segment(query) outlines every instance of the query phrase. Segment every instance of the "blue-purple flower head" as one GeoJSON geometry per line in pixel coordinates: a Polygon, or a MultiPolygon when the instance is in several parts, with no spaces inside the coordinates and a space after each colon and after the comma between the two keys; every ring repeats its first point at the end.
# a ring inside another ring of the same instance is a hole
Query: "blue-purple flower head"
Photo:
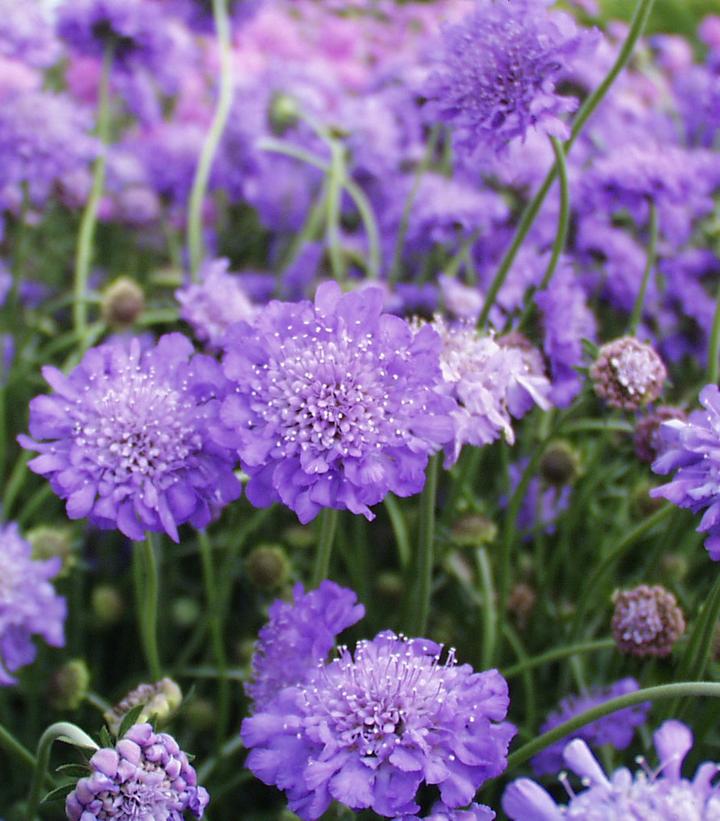
{"type": "Polygon", "coordinates": [[[192,283],[177,291],[176,297],[180,306],[180,315],[192,328],[196,337],[215,350],[220,349],[228,329],[233,324],[242,321],[251,322],[256,309],[250,300],[238,276],[228,272],[229,263],[227,259],[218,259],[206,263],[201,270],[201,282],[192,283]]]}
{"type": "Polygon", "coordinates": [[[582,789],[576,792],[568,787],[568,804],[560,805],[538,784],[528,779],[519,779],[510,784],[504,793],[502,804],[504,810],[512,821],[562,821],[566,819],[581,819],[585,821],[626,821],[633,818],[648,821],[716,821],[720,818],[720,792],[713,780],[720,768],[715,762],[705,762],[699,766],[692,781],[681,776],[683,762],[693,743],[692,732],[678,720],[667,720],[654,734],[653,739],[660,765],[653,769],[641,759],[642,768],[634,774],[624,767],[607,776],[583,740],[575,739],[563,751],[563,763],[582,779],[582,789]]]}
{"type": "Polygon", "coordinates": [[[61,571],[62,561],[58,556],[42,561],[33,561],[31,546],[20,534],[16,524],[11,523],[0,527],[0,687],[16,683],[12,673],[32,662],[37,652],[32,636],[41,636],[50,646],[59,647],[64,646],[64,624],[66,613],[66,601],[56,593],[51,581],[61,571]]]}
{"type": "Polygon", "coordinates": [[[654,472],[662,475],[677,471],[671,481],[651,491],[651,496],[664,498],[680,507],[689,509],[694,513],[705,511],[697,531],[706,533],[705,546],[714,562],[720,560],[720,391],[716,385],[706,385],[700,393],[700,403],[705,410],[692,413],[687,420],[673,419],[662,423],[656,435],[661,453],[652,466],[654,472]]]}
{"type": "Polygon", "coordinates": [[[460,23],[444,30],[442,57],[426,88],[429,116],[447,123],[453,128],[456,145],[468,154],[480,149],[502,150],[514,139],[523,138],[531,128],[563,139],[570,134],[562,115],[577,108],[577,99],[558,94],[556,87],[573,60],[593,49],[596,41],[594,33],[580,31],[571,16],[562,12],[548,10],[548,0],[478,0],[476,8],[460,23]]]}
{"type": "Polygon", "coordinates": [[[468,806],[481,784],[505,771],[508,745],[516,730],[504,721],[509,703],[507,683],[495,669],[477,674],[468,664],[458,665],[453,650],[446,654],[441,646],[423,638],[410,639],[385,631],[372,640],[359,642],[353,652],[340,647],[337,659],[316,669],[303,684],[283,690],[274,702],[242,723],[242,739],[250,751],[246,764],[260,780],[285,790],[291,809],[303,819],[319,819],[333,799],[356,811],[369,808],[379,815],[389,817],[413,815],[420,811],[415,797],[422,784],[435,785],[446,808],[453,809],[468,806]]]}
{"type": "Polygon", "coordinates": [[[247,497],[258,508],[280,501],[295,511],[303,524],[313,518],[324,508],[346,509],[373,518],[369,507],[380,502],[389,491],[404,497],[421,491],[427,459],[453,437],[452,400],[439,394],[441,339],[430,326],[415,333],[406,321],[383,312],[383,290],[373,287],[343,295],[336,282],[318,287],[315,304],[272,302],[258,313],[252,324],[240,323],[228,330],[223,367],[233,389],[222,404],[220,418],[224,428],[215,431],[219,442],[236,448],[248,476],[247,497]]]}
{"type": "Polygon", "coordinates": [[[78,366],[66,376],[51,366],[42,371],[55,393],[36,397],[30,404],[30,437],[18,438],[23,446],[41,453],[28,464],[33,471],[48,478],[54,491],[65,501],[70,519],[86,518],[101,528],[116,528],[133,540],[143,539],[147,531],[164,531],[177,542],[179,525],[186,522],[204,528],[222,505],[239,497],[241,487],[233,472],[233,454],[212,441],[207,428],[218,412],[218,399],[225,385],[219,366],[208,357],[194,356],[190,342],[180,334],[168,334],[144,352],[137,339],[105,345],[88,351],[78,366]]]}
{"type": "Polygon", "coordinates": [[[79,780],[75,788],[66,798],[66,814],[69,821],[182,821],[188,812],[195,818],[201,818],[210,799],[207,791],[197,784],[197,775],[186,754],[181,750],[173,737],[164,733],[155,733],[150,724],[136,724],[112,747],[99,749],[89,760],[90,775],[79,780]]]}
{"type": "Polygon", "coordinates": [[[296,585],[293,592],[293,602],[275,601],[269,609],[269,621],[261,630],[252,662],[253,680],[246,687],[246,691],[253,700],[254,711],[261,711],[274,699],[283,688],[303,682],[319,665],[325,662],[340,633],[364,617],[364,605],[358,604],[355,593],[326,579],[316,590],[305,593],[301,584],[296,585]]]}
{"type": "MultiPolygon", "coordinates": [[[[573,732],[570,738],[579,738],[594,746],[610,745],[619,750],[625,750],[632,741],[637,727],[645,723],[650,706],[648,702],[623,709],[598,719],[573,732]]],[[[541,727],[541,732],[546,732],[582,713],[609,700],[639,690],[639,685],[635,679],[629,677],[620,680],[608,687],[601,688],[581,696],[571,696],[562,700],[557,710],[551,713],[541,727]]],[[[562,754],[567,738],[547,747],[532,759],[532,767],[537,775],[556,772],[562,767],[562,754]]]]}
{"type": "Polygon", "coordinates": [[[37,68],[46,68],[54,64],[60,56],[60,45],[54,34],[49,15],[38,0],[27,2],[17,2],[17,0],[0,0],[0,54],[37,68]]]}

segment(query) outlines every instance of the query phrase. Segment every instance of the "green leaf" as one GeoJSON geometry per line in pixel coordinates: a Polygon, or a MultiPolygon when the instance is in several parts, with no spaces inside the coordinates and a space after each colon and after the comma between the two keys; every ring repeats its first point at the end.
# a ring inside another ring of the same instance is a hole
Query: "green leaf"
{"type": "Polygon", "coordinates": [[[128,711],[123,718],[118,731],[118,738],[122,738],[126,734],[129,729],[137,723],[137,719],[146,707],[146,704],[139,704],[128,711]]]}

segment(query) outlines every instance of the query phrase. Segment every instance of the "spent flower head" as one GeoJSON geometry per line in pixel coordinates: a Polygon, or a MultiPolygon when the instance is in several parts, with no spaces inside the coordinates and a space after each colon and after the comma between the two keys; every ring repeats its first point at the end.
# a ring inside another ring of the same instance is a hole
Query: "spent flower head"
{"type": "Polygon", "coordinates": [[[656,400],[661,394],[667,375],[663,362],[653,348],[633,337],[625,336],[601,346],[598,355],[590,370],[590,374],[595,391],[609,406],[628,410],[635,410],[656,400]]]}
{"type": "Polygon", "coordinates": [[[685,631],[685,622],[683,614],[674,595],[662,586],[640,585],[630,590],[616,592],[613,597],[614,609],[611,623],[613,636],[616,644],[621,651],[637,656],[668,656],[672,651],[673,646],[685,631]]]}

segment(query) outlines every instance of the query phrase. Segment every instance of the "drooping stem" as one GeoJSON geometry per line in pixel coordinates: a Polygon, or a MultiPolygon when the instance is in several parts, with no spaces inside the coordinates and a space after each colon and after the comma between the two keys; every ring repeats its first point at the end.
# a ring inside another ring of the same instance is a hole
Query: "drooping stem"
{"type": "Polygon", "coordinates": [[[600,718],[646,701],[655,701],[680,697],[713,697],[720,698],[720,683],[700,682],[682,682],[645,688],[611,699],[588,710],[559,725],[522,746],[508,757],[508,770],[520,765],[537,753],[554,743],[566,737],[575,731],[600,718]]]}
{"type": "Polygon", "coordinates": [[[110,138],[110,78],[113,59],[113,48],[109,45],[104,51],[100,78],[97,123],[97,134],[100,144],[100,152],[94,163],[91,190],[81,220],[75,258],[73,316],[74,328],[80,341],[80,345],[84,348],[87,326],[87,283],[92,262],[99,204],[104,189],[107,159],[107,148],[110,138]]]}
{"type": "Polygon", "coordinates": [[[418,545],[416,578],[417,582],[415,602],[410,602],[410,607],[407,612],[408,634],[412,636],[423,636],[426,629],[430,606],[434,560],[435,520],[435,513],[440,455],[433,455],[429,462],[426,475],[426,481],[420,499],[418,545]]]}
{"type": "Polygon", "coordinates": [[[229,683],[227,675],[227,659],[223,639],[223,628],[219,604],[219,593],[216,584],[211,543],[205,531],[199,531],[198,536],[203,572],[206,599],[209,616],[209,627],[215,660],[218,671],[218,700],[216,726],[216,738],[219,744],[225,736],[229,713],[229,700],[230,696],[229,683]]]}
{"type": "Polygon", "coordinates": [[[29,794],[27,806],[27,821],[35,821],[40,800],[42,788],[46,777],[52,745],[56,741],[61,741],[82,748],[97,750],[98,746],[84,731],[75,725],[67,722],[59,722],[48,727],[42,735],[38,744],[35,768],[29,794]]]}
{"type": "Polygon", "coordinates": [[[152,534],[148,533],[146,539],[141,542],[135,542],[134,571],[135,591],[139,624],[139,632],[150,675],[153,681],[157,681],[162,677],[157,644],[157,627],[158,595],[159,589],[157,564],[152,534]]]}
{"type": "MultiPolygon", "coordinates": [[[[600,85],[586,99],[574,119],[570,137],[564,147],[565,156],[567,156],[587,121],[594,112],[615,80],[629,60],[636,43],[644,30],[654,4],[655,0],[639,0],[627,37],[612,67],[600,85]]],[[[516,233],[510,246],[504,256],[486,295],[484,305],[478,320],[479,328],[485,325],[498,293],[503,285],[519,251],[542,206],[546,196],[558,174],[558,166],[556,161],[547,175],[540,188],[526,207],[521,217],[516,233]]]]}
{"type": "Polygon", "coordinates": [[[312,578],[312,587],[318,587],[323,580],[328,578],[330,562],[336,529],[339,515],[339,511],[332,508],[325,508],[320,515],[320,531],[318,544],[312,578]]]}
{"type": "Polygon", "coordinates": [[[203,145],[194,177],[189,201],[187,226],[191,276],[196,281],[199,269],[204,255],[202,229],[202,211],[214,160],[231,111],[234,91],[234,79],[232,63],[231,30],[227,0],[212,0],[214,17],[220,61],[220,71],[218,100],[211,124],[203,145]]]}
{"type": "Polygon", "coordinates": [[[657,253],[658,227],[658,215],[656,206],[654,202],[650,202],[649,207],[649,236],[645,269],[644,270],[640,288],[637,295],[630,318],[628,329],[628,334],[633,336],[636,334],[638,325],[640,320],[651,273],[655,266],[657,253]]]}
{"type": "Polygon", "coordinates": [[[718,384],[718,373],[720,366],[719,358],[720,356],[720,286],[719,284],[716,300],[716,304],[709,344],[707,367],[707,384],[718,384]]]}

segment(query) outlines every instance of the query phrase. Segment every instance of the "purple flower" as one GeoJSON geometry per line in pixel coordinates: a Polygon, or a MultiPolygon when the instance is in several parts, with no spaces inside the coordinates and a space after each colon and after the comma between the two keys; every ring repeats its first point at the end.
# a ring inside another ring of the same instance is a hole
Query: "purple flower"
{"type": "Polygon", "coordinates": [[[155,733],[151,725],[146,723],[133,726],[113,748],[103,748],[94,753],[89,762],[91,774],[79,780],[75,788],[66,798],[66,815],[72,821],[182,821],[188,811],[196,818],[202,818],[210,797],[205,789],[197,785],[197,774],[173,737],[164,733],[155,733]]]}
{"type": "MultiPolygon", "coordinates": [[[[544,486],[539,476],[534,476],[530,481],[525,492],[517,518],[517,528],[528,539],[533,538],[537,530],[541,530],[547,533],[555,533],[555,524],[560,514],[568,508],[571,492],[570,486],[544,486]]],[[[529,461],[526,457],[514,463],[509,466],[510,489],[511,493],[518,487],[529,461]]]]}
{"type": "Polygon", "coordinates": [[[704,544],[714,562],[720,560],[720,462],[718,457],[720,442],[720,391],[716,385],[706,385],[700,393],[700,403],[705,410],[692,413],[686,421],[676,419],[661,423],[656,439],[660,443],[661,453],[652,466],[653,472],[664,475],[676,470],[675,476],[670,482],[652,490],[650,495],[655,498],[662,497],[680,507],[689,509],[696,513],[706,511],[697,530],[708,534],[704,544]]]}
{"type": "Polygon", "coordinates": [[[653,737],[660,765],[652,770],[642,760],[643,768],[634,774],[624,767],[617,770],[608,778],[583,740],[576,739],[567,745],[563,753],[564,764],[582,778],[582,789],[577,793],[567,788],[569,800],[566,806],[560,805],[539,785],[529,779],[518,779],[508,786],[502,800],[503,809],[512,821],[562,821],[568,817],[588,821],[626,821],[630,819],[656,819],[660,821],[709,821],[720,817],[720,795],[713,779],[719,768],[715,762],[706,762],[700,765],[692,782],[683,778],[681,772],[683,761],[693,744],[692,733],[683,723],[669,719],[662,724],[653,737]]]}
{"type": "Polygon", "coordinates": [[[286,303],[274,301],[260,311],[252,324],[238,323],[228,331],[223,366],[233,388],[223,403],[220,416],[223,427],[214,434],[221,443],[235,447],[250,478],[247,488],[248,499],[260,508],[281,500],[306,524],[325,507],[345,509],[373,518],[369,506],[380,502],[389,491],[404,497],[421,491],[428,456],[453,437],[452,401],[436,392],[440,382],[440,338],[429,326],[415,334],[404,320],[383,312],[383,291],[370,286],[357,293],[342,294],[336,282],[320,285],[314,302],[286,303]]]}
{"type": "Polygon", "coordinates": [[[457,665],[453,649],[442,662],[442,647],[427,639],[408,639],[385,631],[371,641],[358,642],[354,654],[342,647],[336,660],[318,668],[305,684],[283,690],[272,705],[243,722],[241,735],[250,752],[246,765],[263,781],[286,791],[290,808],[303,819],[318,819],[334,799],[354,810],[369,809],[382,816],[401,816],[417,814],[416,793],[423,783],[436,785],[447,808],[463,807],[472,801],[476,790],[488,779],[497,776],[505,769],[508,745],[516,730],[504,720],[509,702],[507,683],[495,669],[476,674],[469,665],[457,665]]]}
{"type": "Polygon", "coordinates": [[[478,0],[475,10],[459,24],[444,30],[442,62],[431,76],[426,90],[430,117],[451,124],[458,147],[469,154],[487,147],[497,152],[503,150],[512,139],[525,137],[530,128],[565,139],[570,132],[560,116],[577,108],[577,99],[558,95],[555,84],[563,78],[572,60],[594,48],[596,38],[593,33],[579,31],[572,17],[565,13],[547,11],[548,0],[515,0],[508,2],[478,0]]]}
{"type": "Polygon", "coordinates": [[[424,816],[410,815],[403,815],[393,820],[396,821],[436,821],[492,821],[496,816],[494,812],[487,806],[478,804],[473,802],[467,809],[455,809],[449,808],[442,802],[436,802],[431,809],[429,814],[424,816]]]}
{"type": "Polygon", "coordinates": [[[228,259],[219,259],[205,263],[200,272],[201,279],[200,283],[192,283],[177,291],[175,295],[180,305],[180,315],[192,328],[197,338],[216,350],[221,348],[227,330],[232,324],[242,321],[251,322],[256,310],[248,297],[239,277],[228,272],[229,263],[228,259]]]}
{"type": "Polygon", "coordinates": [[[14,0],[0,0],[0,55],[15,59],[37,68],[46,68],[54,64],[60,56],[59,44],[54,34],[48,13],[39,2],[18,3],[14,0]]]}
{"type": "Polygon", "coordinates": [[[67,377],[53,367],[44,367],[43,374],[56,393],[37,397],[30,402],[30,437],[19,436],[21,446],[41,452],[28,465],[33,471],[47,477],[58,496],[67,500],[67,514],[72,520],[85,517],[101,528],[117,528],[129,538],[140,541],[147,531],[164,531],[177,542],[177,526],[187,521],[197,528],[207,526],[216,510],[239,496],[242,488],[233,473],[232,453],[211,441],[207,428],[217,413],[218,399],[225,385],[219,366],[208,357],[194,355],[190,342],[180,334],[168,334],[144,352],[136,339],[103,345],[87,352],[78,366],[67,377]]]}
{"type": "MultiPolygon", "coordinates": [[[[570,734],[570,738],[582,739],[590,744],[598,746],[608,744],[619,750],[627,749],[633,738],[636,727],[645,723],[651,703],[643,703],[638,705],[632,706],[598,719],[570,734]]],[[[597,689],[586,695],[578,696],[569,696],[561,701],[558,709],[549,715],[541,728],[541,732],[546,732],[595,706],[622,695],[639,690],[638,682],[633,678],[629,677],[620,680],[608,687],[597,689]]],[[[556,772],[562,767],[562,751],[568,740],[564,739],[546,748],[532,759],[532,767],[537,775],[556,772]]]]}
{"type": "Polygon", "coordinates": [[[664,364],[651,345],[640,342],[636,337],[626,336],[614,340],[601,346],[594,362],[590,369],[590,376],[596,394],[604,400],[609,406],[633,411],[658,399],[663,389],[667,374],[664,364]]]}
{"type": "Polygon", "coordinates": [[[17,524],[11,523],[0,527],[0,686],[13,685],[17,680],[10,674],[35,660],[37,650],[31,638],[38,634],[51,646],[60,647],[64,646],[64,623],[67,609],[65,599],[57,595],[50,581],[61,571],[62,561],[58,556],[44,561],[33,561],[31,554],[31,546],[20,534],[17,524]]]}
{"type": "Polygon", "coordinates": [[[446,391],[452,396],[457,405],[453,413],[455,421],[455,442],[447,451],[446,464],[453,464],[464,444],[485,445],[504,435],[508,442],[514,443],[511,415],[518,419],[536,405],[546,410],[550,407],[548,396],[550,385],[541,368],[537,369],[537,362],[520,347],[500,344],[492,336],[480,336],[474,328],[466,324],[451,327],[438,318],[432,323],[442,339],[441,368],[446,391]]]}
{"type": "Polygon", "coordinates": [[[19,206],[22,197],[21,188],[25,184],[32,204],[44,205],[51,195],[53,186],[72,175],[85,170],[97,153],[97,143],[89,134],[92,119],[67,96],[43,91],[30,91],[14,95],[4,100],[0,112],[0,206],[19,206]]]}
{"type": "Polygon", "coordinates": [[[262,628],[252,661],[253,681],[246,685],[246,691],[254,702],[254,711],[262,711],[283,688],[304,682],[312,671],[325,662],[339,634],[363,618],[365,612],[353,591],[341,587],[326,579],[316,590],[305,593],[301,584],[294,586],[292,604],[278,599],[270,606],[268,623],[262,628]]]}

